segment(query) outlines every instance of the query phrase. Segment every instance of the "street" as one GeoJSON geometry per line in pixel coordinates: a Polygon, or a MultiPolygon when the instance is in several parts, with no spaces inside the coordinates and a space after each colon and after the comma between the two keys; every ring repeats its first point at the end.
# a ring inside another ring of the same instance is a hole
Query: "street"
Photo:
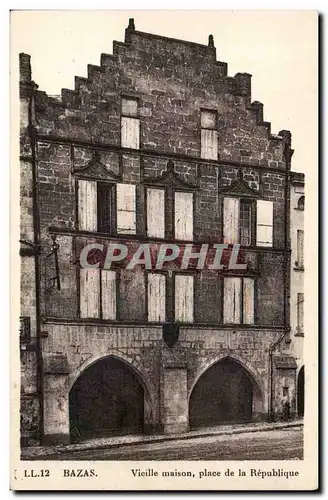
{"type": "Polygon", "coordinates": [[[240,434],[200,437],[189,439],[169,441],[164,441],[156,443],[125,445],[113,448],[69,451],[60,453],[55,451],[52,455],[48,453],[45,458],[38,456],[38,459],[57,460],[287,460],[303,458],[303,430],[299,428],[287,428],[285,429],[273,430],[258,432],[247,432],[240,434]]]}

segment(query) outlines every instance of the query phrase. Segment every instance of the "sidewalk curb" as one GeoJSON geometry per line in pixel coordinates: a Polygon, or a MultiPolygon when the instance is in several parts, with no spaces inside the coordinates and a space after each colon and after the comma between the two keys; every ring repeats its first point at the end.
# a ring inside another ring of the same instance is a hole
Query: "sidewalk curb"
{"type": "MultiPolygon", "coordinates": [[[[144,440],[137,440],[129,442],[122,442],[94,445],[87,445],[84,447],[74,449],[68,446],[60,448],[56,447],[49,449],[49,456],[56,453],[63,454],[74,452],[78,452],[107,449],[113,449],[125,446],[134,446],[146,444],[157,443],[168,441],[176,441],[201,438],[219,436],[225,436],[268,431],[290,428],[302,427],[304,426],[303,422],[297,421],[299,422],[293,422],[282,424],[277,423],[267,427],[254,427],[229,430],[220,430],[212,432],[203,432],[205,433],[195,435],[188,433],[181,435],[174,434],[168,435],[163,435],[153,438],[149,437],[144,440]]],[[[37,455],[33,455],[33,459],[38,459],[37,455]]],[[[28,455],[28,448],[26,448],[27,451],[26,455],[28,455]]],[[[40,456],[44,455],[42,452],[40,456]]]]}

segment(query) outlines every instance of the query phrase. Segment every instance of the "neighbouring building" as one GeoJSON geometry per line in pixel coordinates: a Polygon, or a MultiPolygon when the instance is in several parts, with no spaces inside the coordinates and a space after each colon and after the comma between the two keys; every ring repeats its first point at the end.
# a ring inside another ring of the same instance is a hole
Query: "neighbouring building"
{"type": "MultiPolygon", "coordinates": [[[[183,432],[192,427],[267,419],[290,418],[296,414],[298,355],[292,355],[290,324],[290,244],[291,132],[283,130],[274,136],[269,123],[263,120],[263,104],[251,101],[251,75],[243,72],[229,78],[226,63],[218,61],[212,35],[205,45],[136,31],[131,18],[125,34],[125,42],[113,42],[113,55],[101,54],[100,66],[88,65],[88,78],[75,77],[75,90],[63,89],[59,99],[39,90],[31,76],[30,55],[20,53],[21,139],[21,366],[21,426],[22,444],[37,441],[53,443],[99,435],[139,432],[183,432]],[[218,270],[174,267],[160,271],[141,268],[86,269],[80,266],[79,253],[89,243],[109,244],[123,242],[133,247],[150,241],[155,248],[162,243],[194,244],[239,243],[247,268],[218,270]],[[171,348],[163,339],[163,329],[180,333],[177,343],[171,348]]],[[[297,339],[292,331],[292,343],[297,339]]]]}
{"type": "Polygon", "coordinates": [[[291,212],[291,279],[290,306],[291,340],[291,351],[296,358],[297,366],[297,412],[298,416],[304,416],[304,356],[303,352],[304,332],[304,212],[305,206],[304,183],[304,174],[297,172],[291,172],[291,200],[290,204],[291,212]]]}

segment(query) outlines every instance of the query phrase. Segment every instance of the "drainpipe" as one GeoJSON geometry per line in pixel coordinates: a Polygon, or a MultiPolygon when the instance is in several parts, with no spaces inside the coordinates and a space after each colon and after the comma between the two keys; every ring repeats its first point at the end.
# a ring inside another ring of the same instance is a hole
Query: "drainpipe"
{"type": "Polygon", "coordinates": [[[273,382],[273,354],[277,346],[281,343],[283,339],[289,335],[290,331],[290,314],[289,307],[290,285],[290,181],[291,159],[294,151],[291,147],[291,132],[283,130],[278,133],[282,138],[284,142],[284,146],[285,172],[285,204],[284,208],[285,212],[284,225],[284,257],[283,264],[284,286],[284,308],[283,312],[284,320],[284,327],[282,335],[270,346],[269,351],[269,405],[268,418],[270,422],[275,419],[273,404],[274,399],[273,382]]]}
{"type": "Polygon", "coordinates": [[[43,367],[42,356],[41,333],[40,297],[41,299],[40,286],[40,257],[41,253],[40,238],[40,228],[38,206],[37,172],[36,161],[36,129],[34,123],[34,92],[37,88],[37,85],[33,82],[31,82],[33,86],[29,101],[28,114],[28,132],[30,140],[31,148],[32,184],[33,204],[32,210],[33,214],[34,250],[35,270],[35,286],[36,304],[35,308],[36,314],[36,336],[37,358],[37,391],[39,395],[39,406],[40,410],[39,423],[40,440],[42,445],[43,439],[43,410],[44,406],[43,399],[43,367]]]}

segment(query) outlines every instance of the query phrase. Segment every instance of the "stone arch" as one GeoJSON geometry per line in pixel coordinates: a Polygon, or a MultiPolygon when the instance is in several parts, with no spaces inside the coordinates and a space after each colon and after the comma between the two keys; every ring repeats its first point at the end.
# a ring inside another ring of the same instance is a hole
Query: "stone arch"
{"type": "Polygon", "coordinates": [[[133,358],[120,351],[112,350],[104,355],[95,355],[90,357],[86,360],[69,375],[68,386],[69,384],[69,395],[80,378],[90,368],[100,362],[112,359],[121,363],[127,367],[127,369],[134,373],[143,390],[144,399],[143,402],[143,412],[144,430],[147,430],[153,426],[156,419],[156,413],[157,405],[156,396],[151,388],[151,385],[147,375],[140,365],[133,358]]]}
{"type": "Polygon", "coordinates": [[[201,365],[194,378],[188,392],[188,405],[190,413],[193,407],[193,401],[192,396],[196,397],[195,390],[197,384],[203,380],[202,377],[208,377],[212,371],[214,371],[217,364],[220,370],[221,365],[228,364],[235,365],[235,369],[239,370],[240,375],[244,377],[244,384],[249,385],[249,389],[251,392],[251,401],[250,405],[251,417],[252,420],[258,420],[263,418],[265,414],[264,407],[264,390],[258,374],[248,362],[242,359],[238,355],[225,353],[221,355],[211,359],[201,365]]]}

